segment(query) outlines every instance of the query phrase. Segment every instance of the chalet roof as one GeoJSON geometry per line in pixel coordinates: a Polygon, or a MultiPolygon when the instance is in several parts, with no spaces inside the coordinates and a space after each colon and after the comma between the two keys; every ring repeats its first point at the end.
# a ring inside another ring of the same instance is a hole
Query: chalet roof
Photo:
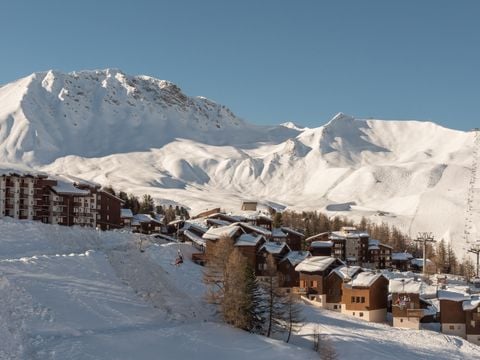
{"type": "Polygon", "coordinates": [[[296,271],[310,273],[322,271],[325,271],[326,269],[337,261],[342,262],[335,258],[328,256],[313,256],[307,258],[297,265],[295,269],[296,271]]]}
{"type": "Polygon", "coordinates": [[[438,290],[437,295],[438,299],[441,300],[446,300],[458,302],[471,299],[471,295],[465,292],[461,291],[461,289],[451,289],[447,290],[438,290]]]}
{"type": "Polygon", "coordinates": [[[362,237],[369,237],[368,233],[362,231],[358,231],[354,228],[348,228],[348,231],[335,231],[330,234],[329,238],[334,239],[339,239],[337,240],[344,239],[354,239],[362,237]]]}
{"type": "Polygon", "coordinates": [[[123,218],[131,218],[129,219],[133,218],[133,214],[131,210],[132,209],[122,208],[121,211],[120,217],[123,218]]]}
{"type": "Polygon", "coordinates": [[[382,246],[385,247],[392,249],[394,249],[390,246],[382,243],[378,240],[374,239],[369,239],[368,244],[368,250],[380,250],[381,245],[382,246]]]}
{"type": "Polygon", "coordinates": [[[239,237],[235,243],[235,246],[256,246],[264,237],[261,235],[253,236],[252,234],[248,234],[244,233],[239,237]]]}
{"type": "Polygon", "coordinates": [[[208,218],[207,217],[206,222],[214,225],[223,226],[227,226],[231,224],[230,222],[224,220],[212,218],[208,218]]]}
{"type": "Polygon", "coordinates": [[[241,227],[237,225],[233,224],[230,225],[216,228],[211,227],[204,233],[202,237],[207,240],[217,240],[222,237],[224,236],[228,237],[232,237],[238,232],[241,230],[241,227]]]}
{"type": "Polygon", "coordinates": [[[184,233],[185,237],[186,237],[194,243],[195,243],[201,246],[205,246],[206,244],[206,240],[192,232],[188,230],[187,229],[184,233]]]}
{"type": "MultiPolygon", "coordinates": [[[[416,266],[418,267],[422,267],[423,269],[423,258],[414,258],[410,260],[411,264],[416,266]]],[[[427,260],[427,266],[432,264],[432,261],[428,259],[427,260]]]]}
{"type": "Polygon", "coordinates": [[[304,234],[289,227],[284,227],[282,226],[281,228],[283,232],[289,233],[298,236],[302,237],[306,236],[304,234]]]}
{"type": "Polygon", "coordinates": [[[289,251],[280,262],[287,261],[289,261],[291,265],[295,266],[297,265],[304,260],[309,257],[311,257],[311,253],[307,251],[289,251]]]}
{"type": "Polygon", "coordinates": [[[322,232],[324,233],[320,233],[309,237],[305,239],[306,242],[310,242],[315,240],[316,239],[320,237],[328,237],[329,233],[327,232],[322,232]]]}
{"type": "Polygon", "coordinates": [[[57,183],[56,185],[51,187],[51,188],[56,194],[61,195],[87,196],[91,194],[89,190],[83,190],[78,188],[73,185],[73,183],[68,182],[58,179],[54,179],[57,183]]]}
{"type": "Polygon", "coordinates": [[[272,237],[277,238],[286,238],[287,236],[288,235],[284,232],[283,232],[281,228],[276,228],[272,229],[272,237]]]}
{"type": "Polygon", "coordinates": [[[184,225],[182,228],[183,231],[189,230],[193,230],[203,234],[208,230],[207,228],[195,222],[187,221],[185,221],[184,225]]]}
{"type": "Polygon", "coordinates": [[[376,281],[382,277],[383,277],[383,274],[379,273],[375,273],[367,271],[359,273],[348,283],[349,286],[354,287],[371,287],[376,281]]]}
{"type": "Polygon", "coordinates": [[[260,234],[264,236],[269,237],[272,235],[272,232],[265,228],[258,226],[253,225],[245,222],[239,222],[234,224],[235,225],[241,226],[242,228],[255,232],[255,233],[260,234]]]}
{"type": "Polygon", "coordinates": [[[336,273],[342,280],[346,281],[350,281],[358,272],[362,271],[362,268],[359,266],[350,266],[342,265],[332,270],[331,274],[336,273]]]}
{"type": "Polygon", "coordinates": [[[78,186],[87,186],[87,187],[99,189],[101,186],[100,184],[95,182],[86,180],[75,176],[69,175],[63,175],[62,173],[62,177],[67,180],[73,183],[78,186]]]}
{"type": "Polygon", "coordinates": [[[416,281],[412,278],[397,278],[395,279],[391,279],[389,283],[389,292],[394,293],[403,293],[416,294],[420,294],[421,292],[422,283],[420,281],[416,281]]]}
{"type": "Polygon", "coordinates": [[[310,245],[310,247],[315,248],[330,248],[334,245],[332,241],[313,241],[310,245]]]}
{"type": "Polygon", "coordinates": [[[236,216],[230,215],[223,213],[222,213],[218,212],[220,213],[215,213],[207,216],[206,218],[209,219],[216,218],[220,218],[227,221],[231,223],[235,223],[241,221],[242,219],[236,216]]]}
{"type": "Polygon", "coordinates": [[[412,259],[413,257],[414,256],[409,253],[405,252],[401,252],[397,253],[392,253],[391,255],[392,261],[408,261],[412,259]]]}
{"type": "Polygon", "coordinates": [[[475,296],[468,300],[463,301],[462,306],[462,307],[464,311],[468,311],[475,310],[480,304],[480,298],[477,296],[475,296]]]}
{"type": "Polygon", "coordinates": [[[281,253],[284,249],[290,250],[290,249],[286,243],[268,242],[266,242],[260,249],[259,251],[265,250],[266,252],[270,254],[277,255],[281,253]]]}
{"type": "MultiPolygon", "coordinates": [[[[140,223],[148,223],[152,222],[157,223],[161,225],[162,223],[154,218],[148,214],[135,214],[133,217],[134,221],[140,223]]],[[[132,223],[133,225],[133,222],[132,223]]]]}
{"type": "Polygon", "coordinates": [[[171,226],[183,223],[184,222],[186,221],[181,219],[175,219],[177,220],[173,220],[168,223],[169,226],[171,226]]]}
{"type": "MultiPolygon", "coordinates": [[[[102,190],[98,192],[100,193],[100,194],[117,200],[123,204],[125,203],[125,200],[124,200],[117,196],[109,192],[102,190]]],[[[84,185],[78,184],[77,186],[86,186],[84,185]]],[[[87,187],[91,187],[93,186],[89,186],[87,187]]]]}

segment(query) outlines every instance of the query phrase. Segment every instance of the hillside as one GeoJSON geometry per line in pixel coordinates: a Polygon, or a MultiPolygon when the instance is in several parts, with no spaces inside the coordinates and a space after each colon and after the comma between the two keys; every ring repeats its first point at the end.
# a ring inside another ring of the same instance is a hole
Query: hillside
{"type": "Polygon", "coordinates": [[[129,76],[117,70],[85,71],[66,74],[53,71],[36,73],[0,88],[0,162],[23,163],[47,172],[70,174],[140,195],[150,193],[159,202],[184,204],[194,212],[219,205],[227,209],[238,209],[241,199],[256,199],[275,203],[295,209],[317,209],[358,219],[363,216],[397,225],[413,237],[420,231],[429,231],[452,242],[460,253],[467,247],[464,236],[466,221],[470,227],[469,241],[477,240],[480,217],[478,208],[467,209],[467,198],[480,196],[480,179],[472,178],[475,150],[475,132],[464,132],[447,129],[430,122],[358,119],[342,114],[337,115],[325,125],[310,129],[290,123],[271,127],[253,125],[240,119],[225,107],[201,97],[187,97],[175,84],[145,76],[129,76]]]}
{"type": "Polygon", "coordinates": [[[0,311],[1,359],[150,359],[155,358],[182,359],[191,358],[202,359],[319,359],[312,350],[311,338],[317,323],[322,334],[328,334],[341,359],[383,359],[408,360],[414,358],[445,360],[480,359],[478,347],[462,339],[433,332],[395,329],[385,324],[370,324],[354,318],[305,305],[302,310],[307,323],[298,335],[294,335],[291,344],[241,331],[222,324],[211,307],[203,301],[202,267],[191,262],[188,255],[193,251],[190,245],[173,243],[161,244],[148,243],[143,253],[138,250],[138,240],[133,234],[118,232],[99,232],[89,229],[69,228],[0,218],[0,296],[2,300],[0,311]],[[186,261],[180,268],[171,265],[179,246],[186,257],[186,261]]]}

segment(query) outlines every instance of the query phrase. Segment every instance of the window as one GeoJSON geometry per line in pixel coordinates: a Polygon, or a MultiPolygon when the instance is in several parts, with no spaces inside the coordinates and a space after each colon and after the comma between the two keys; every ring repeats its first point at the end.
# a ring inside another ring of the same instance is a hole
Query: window
{"type": "Polygon", "coordinates": [[[353,312],[352,315],[355,316],[355,312],[353,312]]]}
{"type": "Polygon", "coordinates": [[[337,309],[337,305],[334,305],[333,308],[336,309],[337,309]]]}
{"type": "Polygon", "coordinates": [[[403,323],[403,318],[400,318],[400,322],[403,323]]]}
{"type": "Polygon", "coordinates": [[[471,327],[475,327],[475,321],[473,320],[471,320],[471,327]]]}
{"type": "Polygon", "coordinates": [[[361,303],[365,303],[365,297],[361,297],[361,303]]]}
{"type": "Polygon", "coordinates": [[[109,215],[107,215],[107,222],[109,219],[109,215]]]}
{"type": "Polygon", "coordinates": [[[360,312],[359,315],[361,317],[363,317],[363,312],[360,312]]]}
{"type": "Polygon", "coordinates": [[[355,298],[353,295],[351,298],[351,303],[355,303],[355,298]]]}
{"type": "Polygon", "coordinates": [[[356,302],[359,303],[360,303],[360,297],[356,297],[356,302]]]}

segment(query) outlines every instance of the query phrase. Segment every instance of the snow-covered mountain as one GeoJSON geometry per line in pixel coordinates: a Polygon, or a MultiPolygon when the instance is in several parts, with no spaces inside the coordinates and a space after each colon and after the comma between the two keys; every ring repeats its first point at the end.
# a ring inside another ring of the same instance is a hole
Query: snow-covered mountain
{"type": "Polygon", "coordinates": [[[450,130],[429,122],[366,120],[339,114],[325,125],[310,129],[289,123],[271,127],[253,125],[238,118],[226,107],[201,97],[187,97],[175,84],[145,76],[129,76],[117,70],[85,71],[66,74],[53,71],[36,73],[0,88],[0,162],[24,163],[44,171],[71,174],[141,195],[148,192],[160,201],[180,202],[196,211],[219,205],[227,209],[238,208],[241,198],[272,202],[298,209],[320,209],[335,214],[358,217],[363,215],[397,224],[414,237],[418,231],[432,231],[435,235],[452,241],[458,250],[465,248],[464,233],[467,228],[471,240],[475,240],[480,223],[479,209],[469,209],[468,199],[478,197],[479,180],[475,176],[475,152],[477,133],[450,130]]]}

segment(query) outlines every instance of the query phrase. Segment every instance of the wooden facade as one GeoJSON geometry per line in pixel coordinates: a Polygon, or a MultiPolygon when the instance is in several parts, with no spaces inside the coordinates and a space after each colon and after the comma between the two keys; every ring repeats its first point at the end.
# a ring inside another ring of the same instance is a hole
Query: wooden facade
{"type": "Polygon", "coordinates": [[[357,278],[363,275],[367,276],[371,276],[371,280],[368,284],[366,283],[358,285],[356,283],[356,279],[347,284],[343,283],[342,304],[342,313],[344,313],[373,322],[381,322],[385,321],[386,317],[388,297],[388,280],[383,276],[379,274],[372,274],[362,273],[356,276],[357,278]]]}

